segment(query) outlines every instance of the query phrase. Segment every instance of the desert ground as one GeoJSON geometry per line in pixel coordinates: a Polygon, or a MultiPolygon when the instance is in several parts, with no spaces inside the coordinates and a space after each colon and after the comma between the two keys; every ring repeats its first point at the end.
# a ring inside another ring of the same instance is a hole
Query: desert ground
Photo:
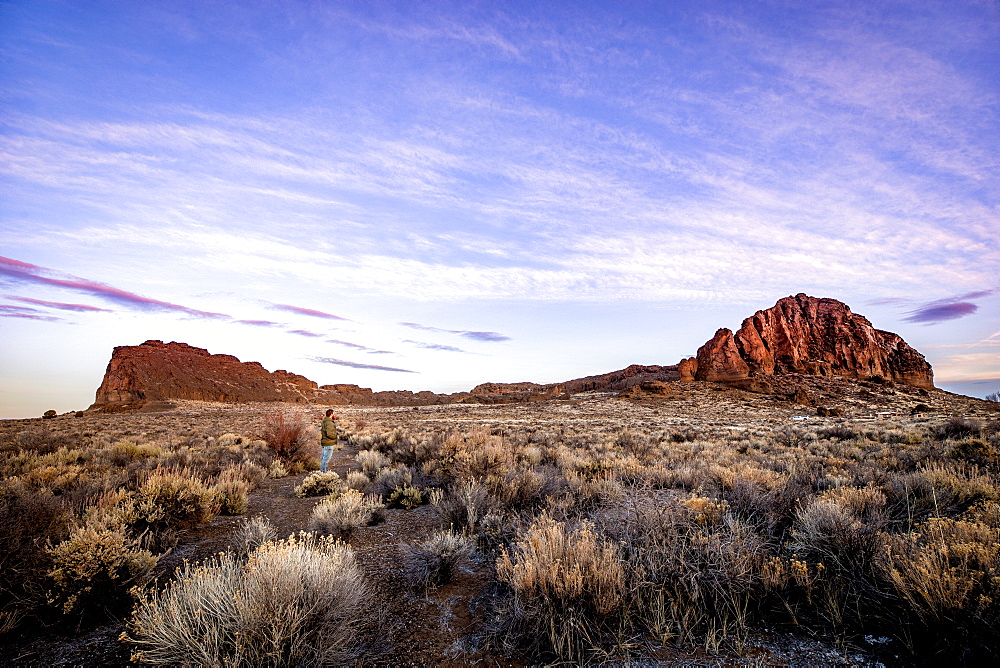
{"type": "Polygon", "coordinates": [[[161,401],[124,413],[73,412],[51,418],[0,421],[4,484],[0,519],[8,529],[0,617],[4,663],[27,665],[244,664],[470,665],[601,664],[704,666],[979,664],[1000,652],[994,624],[1000,620],[1000,412],[996,403],[886,383],[797,378],[809,397],[805,404],[712,383],[670,383],[662,393],[583,393],[567,399],[513,404],[457,404],[411,407],[334,406],[345,437],[329,465],[337,477],[316,475],[322,405],[161,401]],[[262,609],[287,594],[295,611],[313,593],[288,594],[286,564],[321,555],[323,597],[295,628],[280,628],[262,611],[256,627],[232,627],[231,610],[193,596],[211,580],[222,594],[262,609]]]}

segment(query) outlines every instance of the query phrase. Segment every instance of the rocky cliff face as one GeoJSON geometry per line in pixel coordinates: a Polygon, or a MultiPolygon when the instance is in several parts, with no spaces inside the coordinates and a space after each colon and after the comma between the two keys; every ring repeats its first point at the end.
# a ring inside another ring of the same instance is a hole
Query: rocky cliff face
{"type": "Polygon", "coordinates": [[[771,308],[763,310],[744,320],[741,327],[735,334],[730,329],[720,329],[697,353],[695,379],[712,381],[732,381],[784,373],[796,373],[864,379],[877,376],[888,380],[923,388],[933,388],[933,371],[923,356],[894,333],[875,329],[865,317],[852,313],[848,306],[836,300],[799,294],[781,299],[771,308]]]}
{"type": "Polygon", "coordinates": [[[211,354],[206,350],[183,343],[149,340],[138,346],[121,346],[115,348],[92,409],[142,404],[148,401],[176,399],[229,402],[267,402],[271,401],[305,403],[380,405],[412,405],[444,403],[454,399],[449,395],[438,395],[428,392],[413,393],[406,391],[376,393],[356,385],[326,385],[322,387],[303,376],[282,370],[269,372],[257,362],[242,362],[232,355],[211,354]]]}

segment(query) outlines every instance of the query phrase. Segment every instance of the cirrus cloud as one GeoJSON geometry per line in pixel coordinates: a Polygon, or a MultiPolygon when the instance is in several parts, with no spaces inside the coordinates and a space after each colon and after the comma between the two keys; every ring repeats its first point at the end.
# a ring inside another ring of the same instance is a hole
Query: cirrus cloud
{"type": "Polygon", "coordinates": [[[486,331],[454,330],[434,327],[412,322],[399,322],[400,325],[410,328],[425,331],[456,334],[471,339],[479,341],[497,342],[511,340],[511,337],[495,332],[486,331]]]}
{"type": "Polygon", "coordinates": [[[285,304],[273,304],[272,308],[286,311],[298,314],[327,319],[347,321],[350,319],[344,317],[317,310],[285,304]]]}
{"type": "Polygon", "coordinates": [[[351,368],[376,370],[405,373],[418,373],[414,371],[400,368],[377,365],[367,364],[332,358],[318,357],[314,357],[306,358],[312,361],[342,366],[351,368]]]}
{"type": "Polygon", "coordinates": [[[172,303],[145,297],[104,284],[77,277],[56,278],[46,275],[57,273],[53,270],[36,265],[0,256],[0,276],[15,281],[58,287],[84,292],[124,306],[143,311],[171,311],[204,318],[230,319],[230,315],[203,311],[172,303]]]}
{"type": "Polygon", "coordinates": [[[6,298],[37,305],[63,310],[82,312],[114,312],[111,310],[88,305],[68,303],[54,302],[25,297],[10,295],[6,295],[6,298]]]}

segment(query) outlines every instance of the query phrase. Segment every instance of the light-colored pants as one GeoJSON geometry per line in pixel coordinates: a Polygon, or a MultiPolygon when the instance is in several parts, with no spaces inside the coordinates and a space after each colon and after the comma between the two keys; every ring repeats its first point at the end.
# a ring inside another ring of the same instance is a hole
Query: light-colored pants
{"type": "Polygon", "coordinates": [[[333,446],[321,446],[321,454],[320,471],[325,472],[327,468],[327,465],[332,455],[333,450],[333,446]]]}

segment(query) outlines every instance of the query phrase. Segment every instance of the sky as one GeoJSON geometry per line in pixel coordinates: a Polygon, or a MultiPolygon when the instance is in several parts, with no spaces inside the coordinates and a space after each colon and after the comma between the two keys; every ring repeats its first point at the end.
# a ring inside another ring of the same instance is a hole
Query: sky
{"type": "Polygon", "coordinates": [[[337,2],[205,2],[0,0],[0,418],[84,409],[92,402],[114,347],[152,339],[183,342],[327,383],[353,383],[376,389],[462,391],[482,382],[554,382],[644,364],[671,364],[691,355],[721,327],[738,328],[743,319],[796,292],[841,300],[881,329],[896,332],[926,356],[941,388],[979,397],[1000,390],[1000,7],[996,0],[820,2],[337,2]]]}

